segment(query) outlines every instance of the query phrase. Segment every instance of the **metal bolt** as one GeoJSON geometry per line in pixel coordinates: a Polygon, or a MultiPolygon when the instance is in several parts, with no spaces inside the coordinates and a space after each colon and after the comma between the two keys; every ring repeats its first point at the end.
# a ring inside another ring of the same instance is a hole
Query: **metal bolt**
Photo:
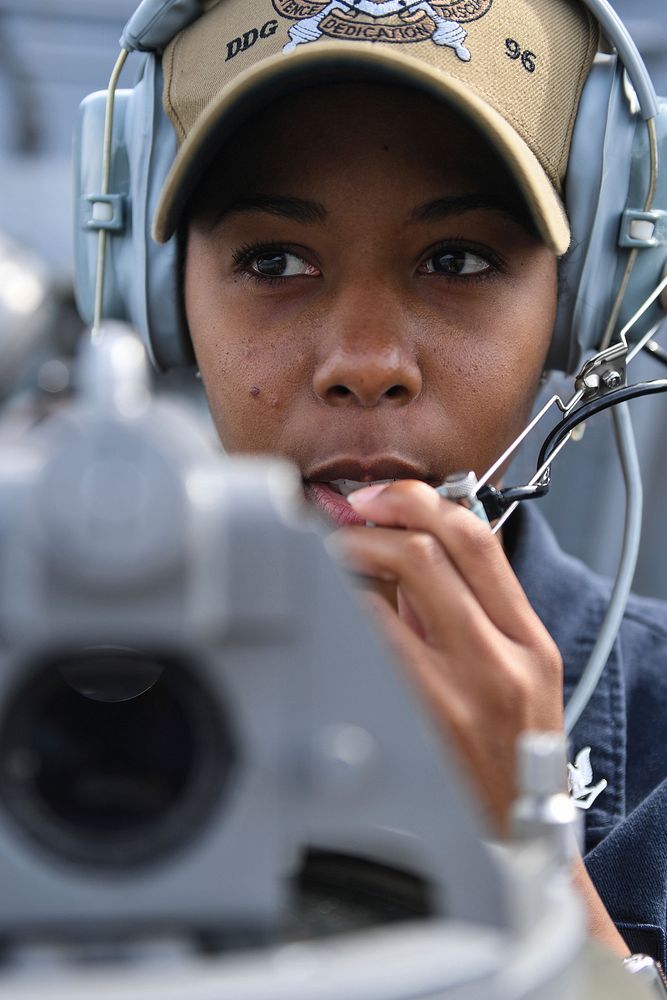
{"type": "Polygon", "coordinates": [[[605,387],[609,389],[613,389],[619,386],[622,381],[622,374],[616,370],[610,370],[602,376],[602,381],[605,387]]]}
{"type": "Polygon", "coordinates": [[[594,390],[598,388],[600,383],[600,376],[596,373],[592,372],[585,375],[584,376],[582,381],[586,389],[590,390],[594,390]]]}
{"type": "Polygon", "coordinates": [[[447,497],[453,500],[476,499],[477,483],[477,477],[473,471],[458,471],[447,476],[443,484],[446,489],[447,497]]]}
{"type": "Polygon", "coordinates": [[[316,735],[313,745],[312,763],[314,778],[317,788],[329,796],[345,797],[367,791],[377,778],[379,768],[381,761],[381,751],[374,737],[367,730],[353,724],[339,723],[323,727],[316,735]]]}
{"type": "Polygon", "coordinates": [[[484,521],[488,520],[483,506],[477,497],[478,479],[473,471],[459,471],[447,476],[443,484],[437,490],[441,495],[467,508],[477,516],[484,521]]]}

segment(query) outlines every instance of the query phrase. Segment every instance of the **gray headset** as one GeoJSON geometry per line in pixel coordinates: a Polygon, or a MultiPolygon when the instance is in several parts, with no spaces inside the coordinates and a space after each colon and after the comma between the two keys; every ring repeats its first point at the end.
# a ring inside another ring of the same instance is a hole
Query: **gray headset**
{"type": "MultiPolygon", "coordinates": [[[[583,354],[604,345],[628,320],[662,279],[667,261],[667,212],[654,206],[667,206],[667,177],[657,164],[667,164],[667,100],[657,98],[649,76],[632,39],[607,0],[581,0],[597,20],[616,54],[597,56],[583,90],[574,130],[566,183],[565,202],[573,238],[571,248],[562,262],[558,317],[546,366],[568,372],[575,371],[583,354]]],[[[123,31],[121,50],[142,52],[135,86],[115,93],[108,191],[102,191],[103,154],[107,91],[90,95],[81,105],[75,139],[75,283],[78,308],[85,322],[93,321],[100,230],[105,236],[103,317],[127,320],[138,330],[157,368],[164,370],[193,365],[193,353],[180,302],[178,247],[175,236],[166,245],[156,245],[151,236],[152,219],[163,183],[178,150],[174,131],[162,108],[161,51],[176,34],[203,13],[201,0],[144,0],[123,31]]],[[[632,332],[633,340],[665,316],[656,301],[632,332]]]]}

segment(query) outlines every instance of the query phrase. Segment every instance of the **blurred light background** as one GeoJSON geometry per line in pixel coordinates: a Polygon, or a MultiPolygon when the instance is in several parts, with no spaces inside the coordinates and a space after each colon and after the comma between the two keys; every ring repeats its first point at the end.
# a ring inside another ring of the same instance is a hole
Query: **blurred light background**
{"type": "MultiPolygon", "coordinates": [[[[0,234],[0,283],[13,274],[14,289],[34,299],[43,339],[25,329],[22,339],[26,352],[34,342],[30,365],[3,364],[4,377],[31,378],[60,392],[67,383],[67,356],[81,328],[72,307],[71,286],[72,269],[70,152],[73,123],[79,102],[88,92],[105,88],[113,63],[121,28],[136,4],[131,0],[0,0],[0,234]]],[[[609,419],[604,414],[587,427],[583,441],[566,449],[555,468],[551,495],[541,502],[563,546],[603,573],[613,573],[619,549],[624,499],[609,419]]],[[[643,540],[635,589],[667,598],[667,440],[667,397],[632,403],[644,477],[645,515],[643,540]]],[[[634,35],[661,94],[667,95],[667,0],[616,0],[614,5],[634,35]]],[[[659,377],[667,374],[651,359],[639,359],[632,365],[632,378],[659,377]]],[[[516,473],[527,471],[539,442],[533,440],[516,473]]],[[[0,333],[0,352],[9,357],[8,338],[0,333]]],[[[132,82],[130,67],[121,83],[132,82]]]]}

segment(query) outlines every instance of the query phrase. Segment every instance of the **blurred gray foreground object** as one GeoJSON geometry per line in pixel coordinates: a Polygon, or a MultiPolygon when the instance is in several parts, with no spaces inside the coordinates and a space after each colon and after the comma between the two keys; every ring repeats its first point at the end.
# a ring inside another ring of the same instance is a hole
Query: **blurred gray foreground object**
{"type": "Polygon", "coordinates": [[[303,509],[300,482],[287,464],[222,458],[183,408],[151,397],[143,348],[123,327],[109,325],[89,344],[80,363],[78,401],[0,452],[0,885],[0,998],[166,1000],[226,997],[233,1000],[408,1000],[427,997],[572,1000],[649,995],[623,973],[618,962],[587,949],[581,908],[568,883],[562,808],[575,812],[559,784],[565,761],[525,768],[521,836],[504,846],[490,845],[457,763],[424,718],[416,697],[361,613],[349,584],[324,551],[322,534],[303,509]]]}

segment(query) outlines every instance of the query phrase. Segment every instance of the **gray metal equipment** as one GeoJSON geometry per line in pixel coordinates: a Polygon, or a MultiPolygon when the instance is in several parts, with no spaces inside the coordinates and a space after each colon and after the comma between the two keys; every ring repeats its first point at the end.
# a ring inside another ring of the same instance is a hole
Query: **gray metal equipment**
{"type": "Polygon", "coordinates": [[[516,840],[492,846],[454,758],[425,719],[413,691],[361,612],[349,584],[325,551],[321,531],[303,508],[299,480],[284,463],[225,459],[182,407],[150,396],[144,349],[124,328],[111,325],[97,333],[81,358],[78,401],[0,452],[0,883],[0,933],[5,961],[0,973],[0,1000],[29,998],[297,1000],[409,1000],[419,998],[526,1000],[642,997],[617,960],[592,954],[586,946],[582,912],[566,875],[575,810],[562,790],[563,742],[527,737],[522,752],[523,795],[516,809],[516,840]]]}

